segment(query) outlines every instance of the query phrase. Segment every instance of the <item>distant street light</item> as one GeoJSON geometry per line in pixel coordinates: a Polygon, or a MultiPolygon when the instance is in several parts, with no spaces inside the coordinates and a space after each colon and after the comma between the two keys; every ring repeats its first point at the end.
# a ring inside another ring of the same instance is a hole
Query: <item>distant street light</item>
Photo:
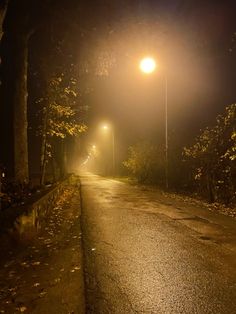
{"type": "Polygon", "coordinates": [[[111,131],[112,141],[112,171],[114,176],[115,172],[115,143],[114,128],[109,126],[105,124],[102,127],[103,130],[105,131],[109,131],[109,130],[111,131]]]}
{"type": "MultiPolygon", "coordinates": [[[[168,77],[164,76],[165,86],[165,183],[167,190],[169,186],[168,173],[168,83],[167,78],[168,77]]],[[[150,57],[144,57],[140,62],[140,70],[146,74],[150,74],[155,71],[156,67],[156,64],[155,59],[154,59],[150,57]]]]}

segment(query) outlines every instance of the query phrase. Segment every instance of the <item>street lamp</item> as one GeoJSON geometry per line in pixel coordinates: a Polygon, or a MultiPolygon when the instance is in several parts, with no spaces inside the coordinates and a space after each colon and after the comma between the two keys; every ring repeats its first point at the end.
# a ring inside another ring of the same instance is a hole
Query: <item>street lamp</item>
{"type": "Polygon", "coordinates": [[[149,74],[153,72],[154,70],[155,72],[156,67],[156,63],[154,59],[150,57],[146,57],[142,59],[140,63],[140,67],[141,71],[147,74],[149,74]]]}
{"type": "Polygon", "coordinates": [[[105,125],[102,125],[102,129],[105,131],[109,131],[109,130],[111,131],[112,141],[112,171],[114,175],[115,171],[115,143],[114,128],[107,125],[108,124],[103,124],[105,125]]]}
{"type": "MultiPolygon", "coordinates": [[[[169,186],[168,175],[168,83],[166,75],[164,78],[165,84],[165,183],[167,190],[169,186]]],[[[139,65],[142,72],[146,74],[150,74],[155,71],[156,67],[156,62],[154,58],[150,57],[145,57],[140,61],[140,65],[139,65]]]]}

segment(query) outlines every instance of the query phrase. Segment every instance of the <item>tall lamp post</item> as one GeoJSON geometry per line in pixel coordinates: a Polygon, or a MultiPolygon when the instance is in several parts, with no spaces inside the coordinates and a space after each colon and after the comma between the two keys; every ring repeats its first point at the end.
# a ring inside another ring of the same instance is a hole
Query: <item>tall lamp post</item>
{"type": "MultiPolygon", "coordinates": [[[[165,89],[165,185],[167,190],[169,186],[168,173],[169,166],[168,163],[168,83],[167,76],[164,77],[165,89]]],[[[140,68],[142,72],[146,74],[150,74],[154,72],[156,68],[156,63],[154,59],[150,57],[144,57],[140,62],[140,68]]]]}
{"type": "Polygon", "coordinates": [[[109,126],[106,124],[105,123],[102,127],[103,130],[105,131],[109,131],[109,130],[111,131],[112,143],[112,171],[114,176],[115,172],[115,143],[114,128],[109,126]]]}

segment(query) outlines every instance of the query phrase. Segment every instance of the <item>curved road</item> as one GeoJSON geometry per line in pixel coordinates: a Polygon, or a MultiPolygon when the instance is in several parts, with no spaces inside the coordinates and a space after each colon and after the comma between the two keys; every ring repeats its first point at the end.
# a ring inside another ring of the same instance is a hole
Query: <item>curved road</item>
{"type": "Polygon", "coordinates": [[[236,313],[236,225],[235,220],[219,214],[212,213],[198,205],[194,205],[181,199],[165,195],[160,192],[135,186],[89,174],[85,174],[81,176],[82,190],[82,222],[85,256],[85,271],[87,302],[87,313],[131,314],[136,313],[167,313],[232,314],[236,313]]]}

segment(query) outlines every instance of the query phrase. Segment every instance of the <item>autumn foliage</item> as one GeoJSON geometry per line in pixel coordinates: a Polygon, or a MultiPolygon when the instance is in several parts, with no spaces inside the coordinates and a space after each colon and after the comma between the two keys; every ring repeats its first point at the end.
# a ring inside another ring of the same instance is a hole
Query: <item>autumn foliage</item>
{"type": "Polygon", "coordinates": [[[163,158],[163,150],[161,151],[157,146],[153,144],[148,141],[141,141],[130,147],[128,153],[128,159],[122,164],[127,168],[128,172],[132,174],[140,183],[157,181],[159,182],[163,181],[164,173],[164,166],[165,166],[163,158]]]}
{"type": "Polygon", "coordinates": [[[184,155],[187,161],[191,163],[192,178],[195,182],[198,190],[200,194],[208,194],[210,201],[222,201],[228,203],[234,201],[236,197],[236,118],[236,103],[226,107],[225,113],[223,115],[219,115],[216,120],[216,124],[210,128],[208,127],[202,130],[201,134],[196,137],[194,143],[191,147],[184,148],[184,155]]]}
{"type": "MultiPolygon", "coordinates": [[[[46,166],[51,159],[55,165],[55,160],[56,146],[58,146],[58,140],[63,149],[64,150],[64,139],[70,137],[76,137],[82,132],[86,130],[86,126],[80,121],[80,117],[78,114],[78,105],[77,101],[78,97],[77,84],[76,80],[70,77],[66,79],[64,75],[51,78],[48,84],[47,90],[45,94],[38,102],[41,103],[41,123],[38,132],[42,139],[41,146],[41,184],[44,184],[46,166]]],[[[64,154],[63,150],[59,151],[64,154]]]]}

